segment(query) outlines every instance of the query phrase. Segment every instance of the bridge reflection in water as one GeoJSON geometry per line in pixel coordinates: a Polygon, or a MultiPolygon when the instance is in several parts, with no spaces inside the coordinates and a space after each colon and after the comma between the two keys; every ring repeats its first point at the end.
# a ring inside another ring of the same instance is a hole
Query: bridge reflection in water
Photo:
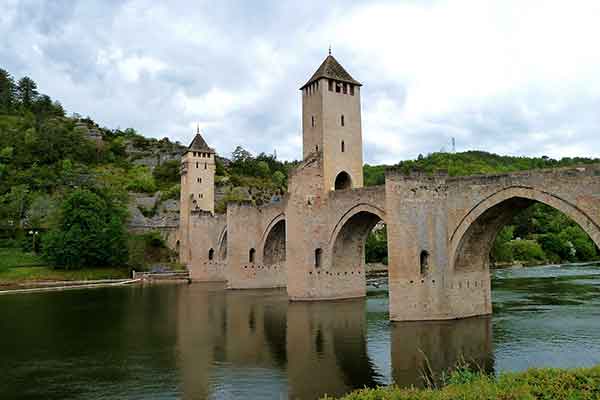
{"type": "Polygon", "coordinates": [[[269,398],[314,399],[326,394],[341,395],[353,389],[388,384],[391,380],[400,386],[423,385],[425,376],[439,377],[462,360],[470,361],[487,370],[492,370],[492,331],[489,318],[475,318],[456,321],[417,323],[381,323],[379,337],[388,335],[388,342],[376,350],[388,354],[369,354],[367,328],[367,299],[332,302],[288,302],[284,290],[254,291],[223,291],[219,285],[193,285],[179,292],[178,319],[178,356],[183,398],[269,398]],[[391,353],[391,377],[386,375],[390,365],[379,365],[373,360],[390,360],[391,353]]]}

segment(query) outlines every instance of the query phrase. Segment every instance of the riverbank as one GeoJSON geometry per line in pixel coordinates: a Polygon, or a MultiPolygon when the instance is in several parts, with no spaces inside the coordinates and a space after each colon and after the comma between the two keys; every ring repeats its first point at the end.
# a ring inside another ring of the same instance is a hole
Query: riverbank
{"type": "Polygon", "coordinates": [[[514,399],[596,399],[600,398],[600,365],[591,368],[571,369],[530,369],[523,372],[513,373],[502,373],[497,377],[464,369],[452,373],[447,380],[447,385],[441,388],[427,389],[403,389],[395,387],[357,390],[339,399],[344,400],[398,400],[409,399],[413,400],[488,399],[501,399],[505,400],[514,399]]]}
{"type": "Polygon", "coordinates": [[[36,254],[23,252],[19,249],[11,248],[0,248],[0,290],[11,290],[70,285],[80,283],[87,283],[105,280],[122,280],[131,278],[131,273],[129,267],[115,268],[86,268],[66,270],[64,269],[56,269],[46,264],[42,258],[36,254]]]}

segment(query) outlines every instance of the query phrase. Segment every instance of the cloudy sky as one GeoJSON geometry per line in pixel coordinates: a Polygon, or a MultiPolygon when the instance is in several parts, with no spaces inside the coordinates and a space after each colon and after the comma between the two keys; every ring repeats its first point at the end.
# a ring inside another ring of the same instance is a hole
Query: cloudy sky
{"type": "Polygon", "coordinates": [[[349,1],[201,1],[107,0],[57,1],[0,0],[0,65],[18,78],[27,74],[37,82],[41,91],[62,102],[67,111],[88,115],[108,128],[131,127],[148,136],[190,142],[198,123],[209,143],[227,157],[238,143],[256,153],[277,151],[279,158],[296,159],[301,156],[300,87],[321,63],[331,42],[334,55],[354,77],[364,84],[362,97],[366,163],[390,163],[450,147],[451,138],[455,136],[458,150],[477,149],[512,155],[600,156],[600,1],[552,0],[445,1],[423,0],[353,2],[349,1]]]}

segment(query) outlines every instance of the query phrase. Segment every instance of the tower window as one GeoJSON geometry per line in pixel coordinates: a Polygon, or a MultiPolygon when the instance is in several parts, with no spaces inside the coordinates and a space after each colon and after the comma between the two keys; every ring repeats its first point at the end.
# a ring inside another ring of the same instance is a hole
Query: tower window
{"type": "Polygon", "coordinates": [[[319,146],[317,145],[316,144],[315,148],[318,153],[319,150],[319,146]]]}
{"type": "Polygon", "coordinates": [[[208,258],[209,260],[213,260],[214,256],[214,249],[210,248],[208,254],[208,258]]]}
{"type": "Polygon", "coordinates": [[[255,261],[255,256],[256,250],[253,248],[252,247],[249,251],[249,261],[250,263],[254,263],[255,261]]]}
{"type": "Polygon", "coordinates": [[[328,89],[329,91],[333,91],[333,80],[329,79],[328,82],[328,89]]]}
{"type": "Polygon", "coordinates": [[[347,94],[348,89],[347,85],[348,87],[347,83],[343,83],[343,93],[346,94],[347,94]]]}
{"type": "Polygon", "coordinates": [[[203,194],[201,192],[199,195],[200,198],[203,198],[203,194]]]}
{"type": "Polygon", "coordinates": [[[316,123],[315,116],[311,116],[311,126],[314,127],[316,126],[316,123]]]}
{"type": "Polygon", "coordinates": [[[345,152],[345,145],[344,141],[341,141],[341,152],[345,152]]]}
{"type": "Polygon", "coordinates": [[[317,248],[315,251],[315,268],[317,268],[321,267],[322,261],[322,250],[321,248],[317,248]]]}
{"type": "Polygon", "coordinates": [[[345,119],[344,115],[341,115],[341,119],[340,120],[342,128],[344,125],[345,127],[345,119]]]}
{"type": "Polygon", "coordinates": [[[201,178],[197,178],[197,182],[200,183],[201,183],[201,178]]]}
{"type": "Polygon", "coordinates": [[[350,87],[350,95],[353,96],[354,96],[354,85],[349,85],[350,87]]]}
{"type": "Polygon", "coordinates": [[[206,171],[207,167],[207,163],[204,163],[204,168],[206,171]]]}
{"type": "Polygon", "coordinates": [[[199,168],[199,164],[200,163],[196,162],[196,168],[199,168]]]}
{"type": "Polygon", "coordinates": [[[429,269],[429,254],[427,251],[423,250],[420,254],[420,271],[421,275],[426,275],[429,269]]]}
{"type": "Polygon", "coordinates": [[[336,82],[335,84],[336,88],[335,88],[336,93],[340,93],[341,91],[341,84],[340,82],[336,82]]]}

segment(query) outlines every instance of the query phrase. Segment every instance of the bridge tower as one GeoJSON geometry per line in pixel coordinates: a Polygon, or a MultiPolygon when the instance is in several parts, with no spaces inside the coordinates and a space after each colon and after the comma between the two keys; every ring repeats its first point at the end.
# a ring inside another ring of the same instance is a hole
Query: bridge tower
{"type": "Polygon", "coordinates": [[[214,185],[216,166],[214,149],[209,147],[198,129],[195,137],[182,157],[181,166],[180,232],[181,233],[179,249],[181,263],[187,263],[191,261],[190,236],[191,227],[190,222],[191,213],[194,211],[203,211],[214,215],[214,185]]]}
{"type": "Polygon", "coordinates": [[[300,89],[302,93],[303,158],[305,159],[312,154],[316,154],[322,157],[323,169],[323,186],[325,191],[354,188],[359,188],[363,186],[363,164],[360,91],[362,85],[351,76],[330,53],[308,81],[300,89]]]}

